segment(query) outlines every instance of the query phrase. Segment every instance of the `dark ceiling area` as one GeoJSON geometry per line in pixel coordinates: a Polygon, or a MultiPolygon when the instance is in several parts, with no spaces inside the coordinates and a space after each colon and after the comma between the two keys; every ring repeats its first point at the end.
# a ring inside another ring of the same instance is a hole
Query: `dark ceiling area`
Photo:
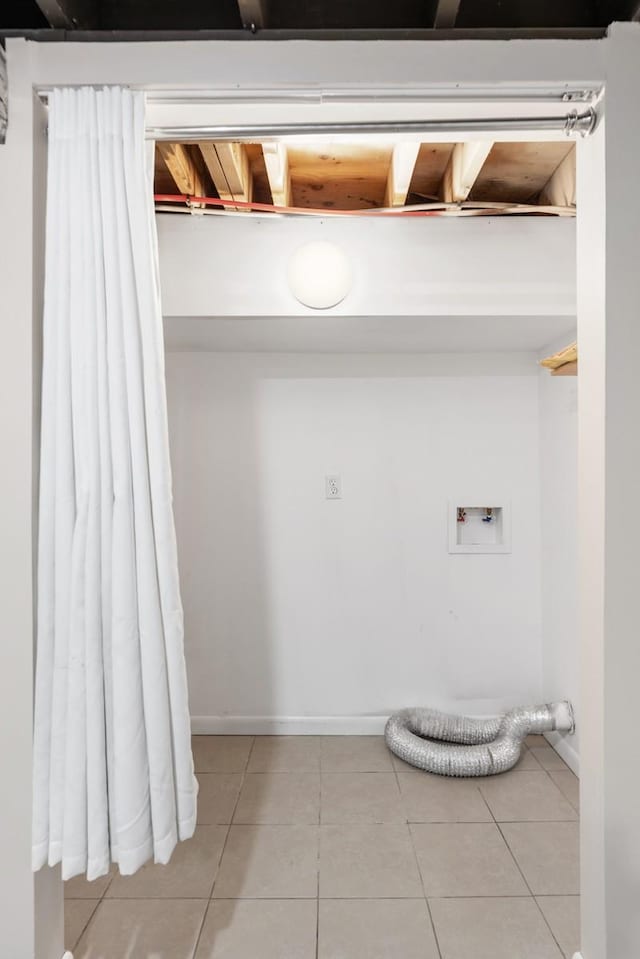
{"type": "Polygon", "coordinates": [[[37,32],[38,39],[74,39],[66,31],[117,33],[128,32],[223,32],[232,35],[273,36],[294,33],[313,36],[325,31],[336,32],[336,38],[363,35],[368,31],[395,32],[408,39],[413,35],[445,35],[450,31],[521,35],[533,32],[584,35],[584,31],[601,32],[613,21],[640,19],[640,0],[0,0],[0,33],[8,34],[37,32]]]}

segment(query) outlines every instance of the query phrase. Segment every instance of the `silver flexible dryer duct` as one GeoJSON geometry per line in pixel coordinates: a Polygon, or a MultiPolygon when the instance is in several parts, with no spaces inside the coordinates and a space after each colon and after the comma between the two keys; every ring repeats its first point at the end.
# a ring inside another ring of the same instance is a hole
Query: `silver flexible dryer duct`
{"type": "Polygon", "coordinates": [[[429,708],[410,708],[399,711],[390,717],[385,727],[385,740],[390,750],[401,759],[418,768],[441,775],[460,777],[486,776],[506,771],[514,766],[519,759],[523,741],[528,734],[539,734],[552,730],[574,732],[574,719],[571,703],[564,701],[557,703],[517,708],[496,719],[478,719],[447,714],[429,708]]]}

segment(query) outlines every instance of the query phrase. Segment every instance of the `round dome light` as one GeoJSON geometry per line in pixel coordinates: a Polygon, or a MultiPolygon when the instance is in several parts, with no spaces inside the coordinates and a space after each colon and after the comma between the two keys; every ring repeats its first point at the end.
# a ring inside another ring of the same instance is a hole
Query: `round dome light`
{"type": "Polygon", "coordinates": [[[308,307],[315,309],[327,309],[340,303],[350,291],[352,283],[352,273],[350,261],[340,248],[329,242],[323,241],[315,241],[304,245],[293,254],[288,264],[288,280],[291,291],[298,301],[308,307]]]}

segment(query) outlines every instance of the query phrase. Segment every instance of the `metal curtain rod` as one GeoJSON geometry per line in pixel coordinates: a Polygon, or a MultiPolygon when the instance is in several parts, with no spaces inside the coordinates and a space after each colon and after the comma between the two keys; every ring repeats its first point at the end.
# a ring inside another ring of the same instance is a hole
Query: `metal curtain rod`
{"type": "MultiPolygon", "coordinates": [[[[313,87],[303,88],[263,87],[256,89],[248,87],[218,88],[149,88],[144,85],[130,84],[128,88],[145,91],[147,102],[157,105],[206,105],[248,103],[310,103],[317,104],[330,103],[390,102],[445,103],[454,101],[516,103],[537,102],[564,103],[567,110],[571,105],[575,109],[586,108],[587,104],[594,104],[601,98],[602,88],[587,85],[568,88],[564,85],[536,89],[526,85],[505,90],[489,86],[474,85],[467,88],[428,85],[392,90],[386,87],[361,89],[349,87],[313,87]]],[[[55,86],[44,85],[36,87],[36,94],[46,103],[55,86]]],[[[77,88],[84,84],[70,84],[69,89],[77,88]]],[[[109,84],[93,84],[95,89],[109,84]]]]}
{"type": "Polygon", "coordinates": [[[208,139],[237,142],[284,138],[303,135],[378,134],[464,133],[497,132],[511,130],[539,132],[560,132],[567,135],[578,134],[585,136],[593,133],[599,117],[593,108],[580,113],[573,111],[561,116],[441,119],[378,121],[343,121],[323,123],[251,124],[156,127],[147,128],[146,138],[161,141],[196,141],[208,139]]]}

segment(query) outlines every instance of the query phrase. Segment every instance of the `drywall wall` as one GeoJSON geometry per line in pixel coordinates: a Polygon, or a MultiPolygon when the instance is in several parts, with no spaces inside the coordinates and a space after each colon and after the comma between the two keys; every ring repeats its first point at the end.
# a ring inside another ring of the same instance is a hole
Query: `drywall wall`
{"type": "Polygon", "coordinates": [[[538,467],[538,380],[534,356],[411,356],[181,353],[166,355],[176,515],[185,616],[192,716],[199,731],[375,732],[392,709],[415,703],[480,714],[539,699],[541,691],[540,618],[540,531],[538,467]],[[512,504],[513,552],[507,555],[449,555],[447,537],[447,503],[457,497],[512,504]],[[325,500],[325,475],[341,475],[342,499],[325,500]]]}
{"type": "Polygon", "coordinates": [[[31,836],[34,580],[33,551],[35,490],[37,486],[37,423],[39,364],[39,331],[42,300],[42,252],[44,233],[44,168],[46,156],[46,115],[42,104],[34,100],[26,48],[9,43],[10,111],[6,144],[0,146],[0,288],[2,292],[3,348],[0,354],[0,437],[3,448],[0,555],[0,576],[3,619],[3,640],[0,644],[0,753],[2,757],[2,788],[0,792],[0,847],[2,851],[2,869],[0,873],[0,956],[15,959],[60,959],[63,949],[62,887],[57,870],[44,869],[35,878],[31,867],[31,836]],[[15,191],[16,177],[24,184],[24,190],[15,191]]]}
{"type": "Polygon", "coordinates": [[[31,264],[32,246],[31,197],[29,192],[19,199],[6,186],[18,175],[25,175],[30,183],[32,138],[30,103],[21,74],[11,77],[16,89],[12,93],[12,111],[24,107],[24,120],[12,116],[6,144],[0,150],[3,222],[15,222],[15,230],[0,229],[0,273],[4,306],[12,322],[3,324],[0,426],[3,448],[11,453],[4,458],[2,477],[2,536],[0,540],[0,564],[5,641],[0,646],[0,740],[3,758],[3,777],[8,787],[0,792],[0,827],[2,831],[3,868],[0,877],[0,900],[3,904],[1,941],[3,954],[28,957],[34,950],[34,885],[30,865],[31,828],[30,815],[31,798],[32,644],[32,549],[31,504],[32,436],[32,285],[31,264]],[[20,295],[23,289],[29,292],[28,298],[20,295]]]}
{"type": "MultiPolygon", "coordinates": [[[[578,547],[577,506],[577,394],[578,380],[574,377],[552,377],[546,369],[539,372],[540,404],[540,448],[542,563],[542,628],[543,694],[546,700],[570,699],[574,707],[577,723],[575,735],[552,734],[549,738],[574,770],[578,773],[580,730],[580,657],[577,622],[577,551],[578,547]]],[[[572,342],[570,338],[548,344],[542,355],[549,355],[572,342]]]]}
{"type": "Polygon", "coordinates": [[[567,218],[502,217],[398,219],[340,218],[287,220],[279,217],[192,216],[164,214],[158,216],[159,247],[161,271],[164,316],[318,316],[317,312],[300,305],[287,287],[287,268],[290,257],[302,244],[319,239],[339,244],[352,262],[353,290],[330,312],[332,316],[562,316],[575,317],[575,219],[567,218]]]}

